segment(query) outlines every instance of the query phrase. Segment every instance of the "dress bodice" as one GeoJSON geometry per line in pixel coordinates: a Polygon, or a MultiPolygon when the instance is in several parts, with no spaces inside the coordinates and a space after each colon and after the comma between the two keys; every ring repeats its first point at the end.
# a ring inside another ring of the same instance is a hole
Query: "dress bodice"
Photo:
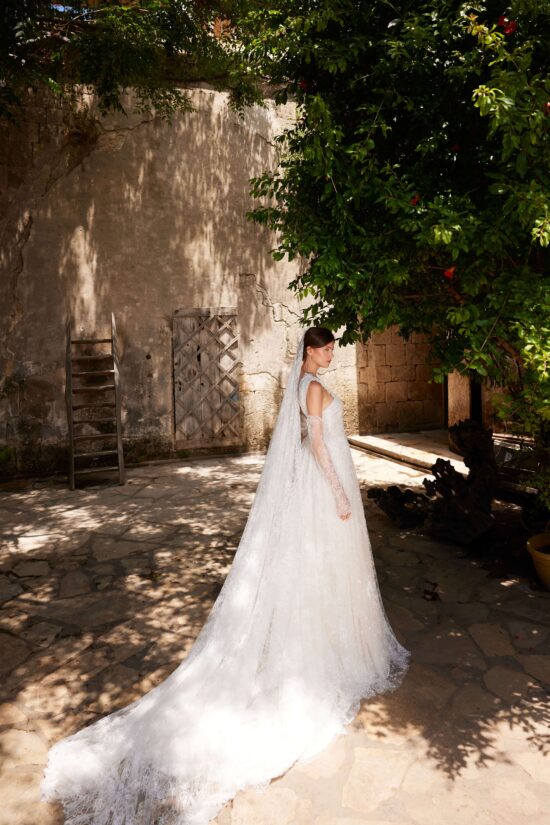
{"type": "Polygon", "coordinates": [[[305,373],[300,381],[298,389],[299,404],[302,417],[302,424],[304,424],[308,414],[306,400],[307,390],[311,381],[316,380],[329,392],[333,399],[323,411],[322,414],[324,438],[329,438],[332,436],[345,436],[343,421],[343,406],[339,397],[326,387],[320,376],[316,376],[310,373],[305,373]]]}

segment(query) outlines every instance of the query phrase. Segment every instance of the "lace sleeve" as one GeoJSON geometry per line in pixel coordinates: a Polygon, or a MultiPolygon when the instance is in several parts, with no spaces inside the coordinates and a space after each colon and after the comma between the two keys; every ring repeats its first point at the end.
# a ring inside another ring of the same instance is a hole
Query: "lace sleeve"
{"type": "Polygon", "coordinates": [[[350,514],[351,510],[348,498],[342,486],[335,469],[331,458],[323,437],[323,426],[322,417],[308,414],[306,418],[308,433],[312,451],[320,469],[328,481],[334,493],[338,515],[345,516],[350,514]]]}

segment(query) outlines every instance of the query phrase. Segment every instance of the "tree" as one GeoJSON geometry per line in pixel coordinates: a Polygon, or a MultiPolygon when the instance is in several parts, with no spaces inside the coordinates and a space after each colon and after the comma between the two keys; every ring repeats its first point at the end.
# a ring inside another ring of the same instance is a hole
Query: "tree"
{"type": "Polygon", "coordinates": [[[121,109],[120,95],[126,86],[136,91],[141,109],[154,108],[157,114],[168,115],[176,109],[188,107],[188,101],[177,85],[201,78],[233,90],[234,101],[238,107],[256,98],[230,45],[233,35],[229,20],[240,8],[241,3],[223,0],[209,4],[195,0],[71,0],[67,3],[53,3],[48,0],[4,0],[1,12],[0,41],[0,115],[13,116],[27,87],[48,88],[68,98],[73,94],[75,85],[80,83],[94,89],[102,110],[121,109]]]}
{"type": "Polygon", "coordinates": [[[303,256],[308,266],[290,285],[302,296],[314,296],[308,319],[335,329],[344,326],[344,344],[397,324],[406,338],[413,330],[425,333],[431,342],[437,381],[454,368],[511,387],[515,399],[535,413],[536,427],[550,420],[550,277],[547,258],[550,238],[548,122],[550,117],[547,32],[550,21],[547,1],[517,0],[507,9],[492,0],[471,5],[447,0],[415,1],[293,0],[265,5],[250,12],[243,24],[247,52],[256,70],[276,85],[278,101],[294,97],[299,105],[296,125],[280,137],[280,166],[253,180],[253,195],[264,200],[249,216],[280,233],[275,258],[303,256]]]}

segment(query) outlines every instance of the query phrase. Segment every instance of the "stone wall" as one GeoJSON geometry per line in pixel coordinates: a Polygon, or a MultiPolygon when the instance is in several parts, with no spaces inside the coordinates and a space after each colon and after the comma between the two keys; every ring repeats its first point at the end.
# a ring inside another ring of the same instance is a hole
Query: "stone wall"
{"type": "Polygon", "coordinates": [[[405,431],[444,427],[444,392],[443,385],[431,382],[432,370],[427,361],[429,347],[422,335],[413,334],[407,343],[398,333],[397,328],[393,327],[380,334],[373,336],[366,346],[357,345],[359,428],[361,434],[405,431]]]}
{"type": "MultiPolygon", "coordinates": [[[[0,474],[43,472],[67,468],[67,423],[64,394],[66,320],[72,315],[80,337],[109,335],[111,310],[115,313],[120,342],[124,447],[130,461],[174,454],[174,405],[172,359],[172,320],[175,310],[217,306],[237,308],[241,357],[240,396],[243,420],[243,450],[263,449],[268,442],[301,329],[297,323],[303,309],[287,285],[296,275],[296,264],[272,261],[270,250],[277,241],[270,232],[245,220],[250,207],[249,178],[276,164],[273,136],[292,120],[293,108],[267,105],[249,110],[243,120],[230,111],[225,94],[200,86],[188,90],[194,110],[165,122],[138,114],[129,94],[123,102],[128,113],[93,120],[95,100],[84,96],[79,114],[70,114],[53,98],[30,97],[19,123],[4,125],[0,138],[0,280],[0,474]]],[[[443,388],[430,384],[425,343],[417,335],[407,344],[391,329],[365,346],[339,348],[325,381],[343,399],[347,432],[364,433],[443,426],[443,388]]]]}
{"type": "MultiPolygon", "coordinates": [[[[297,322],[302,309],[286,285],[296,276],[295,265],[274,262],[269,253],[276,241],[272,234],[245,219],[251,205],[248,179],[275,164],[274,135],[292,119],[293,108],[256,107],[241,119],[229,110],[226,95],[201,86],[188,90],[195,110],[165,122],[138,115],[128,95],[124,104],[129,116],[113,115],[93,123],[85,113],[71,117],[56,101],[30,97],[20,123],[5,127],[0,139],[0,211],[2,300],[0,304],[0,474],[66,469],[67,426],[64,396],[66,319],[72,315],[81,336],[108,334],[111,310],[115,313],[120,342],[125,452],[131,460],[170,454],[174,445],[172,365],[172,316],[176,309],[224,306],[237,306],[242,367],[241,400],[244,424],[243,449],[261,449],[266,446],[300,331],[297,322]]],[[[358,430],[355,347],[340,350],[327,380],[344,399],[349,430],[358,430]]],[[[93,113],[95,101],[82,98],[93,113]]]]}

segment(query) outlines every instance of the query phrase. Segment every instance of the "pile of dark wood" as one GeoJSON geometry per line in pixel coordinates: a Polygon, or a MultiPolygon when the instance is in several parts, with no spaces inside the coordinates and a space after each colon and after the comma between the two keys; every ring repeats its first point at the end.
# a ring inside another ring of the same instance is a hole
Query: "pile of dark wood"
{"type": "Polygon", "coordinates": [[[468,545],[493,528],[494,517],[491,511],[491,504],[498,487],[498,472],[493,447],[492,432],[473,421],[463,421],[449,428],[451,447],[462,455],[469,472],[466,477],[455,470],[450,461],[439,458],[431,469],[434,479],[425,478],[423,482],[426,493],[417,493],[394,485],[387,488],[371,488],[368,495],[376,500],[381,509],[401,528],[409,528],[424,525],[422,530],[439,539],[468,545]]]}

